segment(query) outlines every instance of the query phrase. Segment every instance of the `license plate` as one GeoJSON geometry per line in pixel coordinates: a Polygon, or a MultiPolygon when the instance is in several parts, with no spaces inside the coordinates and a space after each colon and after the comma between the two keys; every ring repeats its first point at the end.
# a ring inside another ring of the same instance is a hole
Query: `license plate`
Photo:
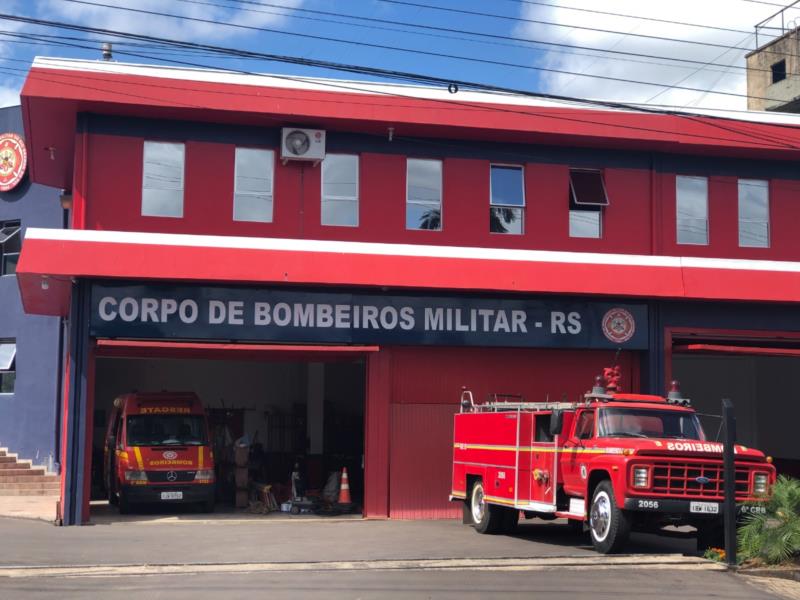
{"type": "Polygon", "coordinates": [[[182,491],[165,491],[160,494],[161,500],[182,500],[183,496],[182,491]]]}
{"type": "Polygon", "coordinates": [[[719,514],[719,504],[711,502],[690,502],[690,513],[719,514]]]}

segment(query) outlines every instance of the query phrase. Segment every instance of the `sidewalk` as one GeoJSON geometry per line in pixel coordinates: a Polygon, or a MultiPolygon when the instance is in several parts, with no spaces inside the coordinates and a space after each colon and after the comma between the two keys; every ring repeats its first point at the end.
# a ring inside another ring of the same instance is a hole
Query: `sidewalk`
{"type": "Polygon", "coordinates": [[[54,523],[56,516],[56,505],[58,500],[58,496],[0,496],[0,517],[9,517],[41,520],[50,523],[54,523]]]}

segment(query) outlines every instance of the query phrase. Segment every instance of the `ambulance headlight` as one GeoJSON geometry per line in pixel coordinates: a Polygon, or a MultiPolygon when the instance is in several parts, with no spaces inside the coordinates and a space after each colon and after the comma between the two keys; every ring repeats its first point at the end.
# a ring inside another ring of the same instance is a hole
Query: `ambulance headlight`
{"type": "Polygon", "coordinates": [[[196,471],[195,477],[195,481],[202,480],[209,481],[209,482],[214,480],[214,469],[206,469],[204,470],[200,470],[196,471]]]}
{"type": "Polygon", "coordinates": [[[650,469],[647,467],[633,467],[633,480],[632,484],[634,488],[644,489],[650,487],[650,469]]]}
{"type": "Polygon", "coordinates": [[[756,472],[753,477],[753,493],[757,495],[766,495],[767,493],[769,477],[767,473],[760,472],[756,472]]]}
{"type": "Polygon", "coordinates": [[[145,471],[137,470],[129,470],[124,472],[124,476],[126,481],[147,481],[147,476],[145,471]]]}

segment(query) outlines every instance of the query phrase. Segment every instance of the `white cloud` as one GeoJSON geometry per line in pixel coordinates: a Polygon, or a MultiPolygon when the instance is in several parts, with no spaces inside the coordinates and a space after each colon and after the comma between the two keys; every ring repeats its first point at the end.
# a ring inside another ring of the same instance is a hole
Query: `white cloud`
{"type": "MultiPolygon", "coordinates": [[[[261,32],[235,27],[226,27],[222,23],[230,23],[252,27],[281,27],[287,20],[282,9],[246,5],[241,8],[223,8],[212,0],[196,3],[173,0],[169,3],[162,0],[112,0],[113,5],[140,10],[173,14],[198,20],[182,19],[144,14],[130,11],[57,0],[48,0],[39,6],[39,13],[53,20],[63,19],[70,22],[95,27],[130,32],[186,41],[217,42],[221,40],[259,35],[261,32]]],[[[278,0],[272,3],[292,8],[302,4],[304,0],[278,0]]],[[[106,5],[110,2],[103,0],[106,5]]]]}
{"type": "MultiPolygon", "coordinates": [[[[742,96],[711,94],[639,84],[626,83],[559,73],[541,73],[541,89],[550,93],[588,98],[632,102],[648,102],[678,106],[746,109],[745,51],[643,38],[633,34],[684,39],[727,46],[754,48],[754,25],[774,13],[778,8],[736,0],[675,0],[645,3],[640,0],[594,0],[590,2],[549,0],[557,6],[523,5],[522,18],[549,21],[572,26],[565,28],[526,23],[518,27],[515,33],[533,39],[629,52],[716,63],[723,65],[706,67],[663,60],[641,59],[619,56],[615,59],[601,58],[583,50],[565,53],[547,50],[536,66],[623,79],[726,92],[742,96]],[[735,29],[742,32],[730,32],[567,10],[566,6],[735,29]],[[575,26],[627,32],[623,35],[574,28],[575,26]]],[[[800,17],[800,9],[793,16],[800,17]]]]}

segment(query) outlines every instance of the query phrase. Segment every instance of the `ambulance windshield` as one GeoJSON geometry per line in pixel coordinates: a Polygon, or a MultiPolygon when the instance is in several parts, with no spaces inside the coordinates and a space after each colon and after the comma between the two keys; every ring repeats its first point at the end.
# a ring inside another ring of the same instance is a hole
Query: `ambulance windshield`
{"type": "Polygon", "coordinates": [[[599,411],[598,433],[599,437],[624,437],[663,438],[701,440],[706,439],[698,418],[694,413],[678,411],[656,410],[632,408],[604,408],[599,411]]]}
{"type": "Polygon", "coordinates": [[[204,445],[206,441],[206,435],[205,420],[199,415],[170,415],[146,414],[129,416],[127,420],[127,444],[131,446],[191,445],[204,445]]]}

